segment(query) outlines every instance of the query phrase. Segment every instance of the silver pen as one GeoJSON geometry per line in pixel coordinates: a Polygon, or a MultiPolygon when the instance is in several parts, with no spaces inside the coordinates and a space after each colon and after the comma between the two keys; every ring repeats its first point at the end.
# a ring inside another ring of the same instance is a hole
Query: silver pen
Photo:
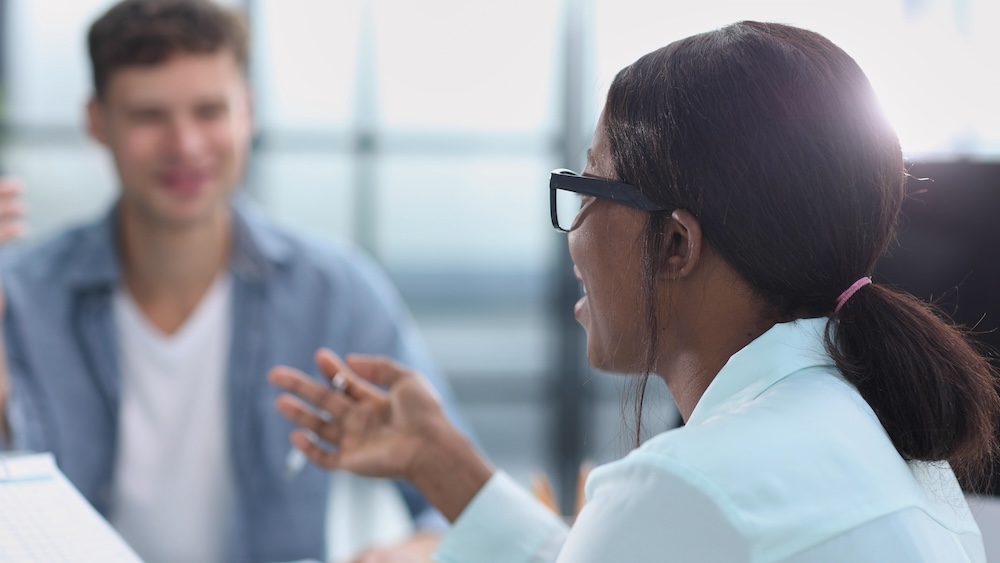
{"type": "MultiPolygon", "coordinates": [[[[287,483],[291,481],[301,472],[308,460],[306,456],[303,452],[293,445],[286,457],[284,477],[287,483]]],[[[338,373],[329,380],[329,384],[332,389],[342,394],[346,393],[348,381],[342,374],[338,373]]],[[[330,422],[334,419],[331,414],[321,410],[316,413],[324,422],[330,422]]],[[[310,439],[314,442],[319,438],[309,430],[308,434],[310,439]]]]}
{"type": "Polygon", "coordinates": [[[303,452],[297,448],[293,446],[286,457],[284,477],[287,483],[288,482],[292,481],[304,467],[307,461],[307,458],[303,452]]]}

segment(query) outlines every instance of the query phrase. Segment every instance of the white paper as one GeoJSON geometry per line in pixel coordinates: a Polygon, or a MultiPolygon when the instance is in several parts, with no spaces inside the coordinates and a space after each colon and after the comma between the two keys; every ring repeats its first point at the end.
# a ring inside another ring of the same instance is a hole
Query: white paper
{"type": "Polygon", "coordinates": [[[142,561],[117,534],[107,521],[91,506],[58,469],[51,454],[38,454],[8,457],[0,456],[0,563],[59,563],[63,562],[86,563],[131,563],[142,561]]]}

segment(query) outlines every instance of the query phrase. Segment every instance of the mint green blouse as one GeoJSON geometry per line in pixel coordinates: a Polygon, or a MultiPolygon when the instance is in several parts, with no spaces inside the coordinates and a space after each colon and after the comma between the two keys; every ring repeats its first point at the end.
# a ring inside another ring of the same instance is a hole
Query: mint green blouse
{"type": "Polygon", "coordinates": [[[686,426],[660,434],[624,458],[594,470],[586,486],[588,502],[571,530],[501,472],[496,473],[448,532],[435,558],[443,563],[521,562],[781,562],[786,563],[985,562],[982,538],[948,463],[906,462],[899,456],[872,410],[852,385],[844,380],[823,346],[826,318],[779,324],[731,357],[700,399],[686,426]]]}

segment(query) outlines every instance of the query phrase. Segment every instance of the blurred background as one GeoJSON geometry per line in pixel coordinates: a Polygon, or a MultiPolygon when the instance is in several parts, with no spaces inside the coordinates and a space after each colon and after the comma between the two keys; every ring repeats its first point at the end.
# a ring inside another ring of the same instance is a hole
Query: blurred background
{"type": "MultiPolygon", "coordinates": [[[[1000,206],[1000,3],[995,0],[703,0],[697,3],[664,0],[234,0],[247,14],[253,37],[252,73],[258,132],[245,189],[277,221],[365,248],[383,264],[406,298],[433,352],[450,378],[482,445],[497,464],[525,484],[536,470],[550,473],[567,508],[575,491],[576,468],[584,458],[601,462],[619,457],[634,444],[630,407],[621,378],[592,373],[583,356],[583,334],[571,316],[578,293],[562,236],[552,231],[548,217],[548,171],[559,166],[580,169],[606,89],[615,72],[642,54],[688,35],[744,19],[791,23],[823,33],[854,56],[869,75],[913,165],[913,192],[900,241],[880,270],[880,281],[901,284],[927,298],[937,298],[963,322],[979,325],[984,341],[996,341],[998,236],[996,214],[1000,206]]],[[[0,0],[0,83],[3,87],[0,156],[4,171],[24,179],[33,239],[101,213],[117,192],[107,155],[83,133],[83,106],[90,93],[84,38],[87,25],[111,3],[107,0],[0,0]]],[[[651,434],[678,424],[678,418],[663,384],[651,380],[644,423],[651,434]]]]}

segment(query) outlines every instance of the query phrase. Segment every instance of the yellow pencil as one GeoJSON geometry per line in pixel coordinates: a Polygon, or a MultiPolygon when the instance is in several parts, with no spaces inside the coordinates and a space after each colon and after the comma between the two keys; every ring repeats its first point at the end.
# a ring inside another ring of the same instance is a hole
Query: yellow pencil
{"type": "Polygon", "coordinates": [[[558,515],[560,514],[558,506],[550,481],[545,473],[536,473],[532,480],[532,488],[534,496],[544,505],[558,515]]]}
{"type": "Polygon", "coordinates": [[[576,497],[574,517],[578,516],[586,503],[586,498],[585,487],[588,476],[593,468],[593,463],[586,461],[581,464],[579,471],[576,492],[576,497]]]}

